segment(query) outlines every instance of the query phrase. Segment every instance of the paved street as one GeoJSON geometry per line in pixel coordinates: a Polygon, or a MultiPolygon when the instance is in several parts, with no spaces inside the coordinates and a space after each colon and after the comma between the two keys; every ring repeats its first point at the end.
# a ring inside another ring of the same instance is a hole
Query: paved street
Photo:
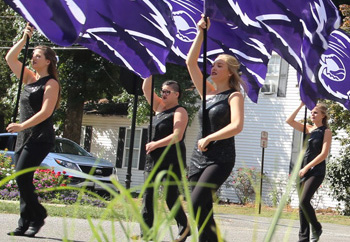
{"type": "MultiPolygon", "coordinates": [[[[53,217],[48,217],[44,226],[35,238],[19,237],[11,237],[5,234],[16,227],[18,215],[12,214],[0,214],[1,218],[0,241],[16,241],[20,242],[33,241],[51,242],[52,241],[62,241],[63,238],[67,238],[71,241],[79,242],[88,241],[99,241],[93,237],[91,229],[87,220],[83,219],[77,219],[53,217]]],[[[238,215],[217,215],[217,220],[224,235],[225,239],[229,242],[238,242],[263,241],[265,235],[271,222],[271,218],[257,217],[238,215]]],[[[331,224],[323,224],[323,233],[320,240],[322,242],[350,242],[350,226],[346,226],[331,224]]],[[[272,241],[280,242],[285,241],[297,241],[298,225],[298,220],[283,220],[279,221],[277,230],[272,241]]],[[[124,233],[120,224],[115,223],[113,228],[112,223],[106,221],[101,224],[108,239],[105,239],[100,232],[101,241],[115,241],[119,242],[128,241],[124,233]]],[[[123,223],[124,227],[132,231],[131,234],[139,234],[139,226],[135,223],[123,223]]],[[[170,235],[166,233],[164,241],[170,241],[170,235]]],[[[100,220],[93,220],[93,222],[96,226],[100,220]]],[[[174,235],[177,230],[175,225],[173,227],[174,235]]],[[[186,241],[191,242],[191,236],[186,241]]]]}

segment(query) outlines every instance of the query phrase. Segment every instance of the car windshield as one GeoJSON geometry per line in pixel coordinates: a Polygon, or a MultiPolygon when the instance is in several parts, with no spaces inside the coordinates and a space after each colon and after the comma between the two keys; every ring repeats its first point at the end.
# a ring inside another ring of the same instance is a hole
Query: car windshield
{"type": "Polygon", "coordinates": [[[84,156],[91,156],[90,154],[78,145],[75,143],[68,140],[60,139],[56,139],[55,144],[55,146],[52,152],[55,153],[70,154],[84,156]]]}

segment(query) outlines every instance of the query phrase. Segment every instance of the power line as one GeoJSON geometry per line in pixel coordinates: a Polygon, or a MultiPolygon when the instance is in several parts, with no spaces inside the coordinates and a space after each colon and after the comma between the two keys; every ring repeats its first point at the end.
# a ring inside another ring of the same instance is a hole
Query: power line
{"type": "MultiPolygon", "coordinates": [[[[54,46],[50,47],[51,49],[56,50],[89,50],[88,48],[84,47],[72,47],[74,46],[68,47],[52,47],[54,46]]],[[[8,50],[8,49],[12,48],[12,46],[8,47],[4,46],[0,46],[0,49],[4,50],[8,50]]],[[[29,47],[29,49],[34,49],[34,47],[29,47]]]]}

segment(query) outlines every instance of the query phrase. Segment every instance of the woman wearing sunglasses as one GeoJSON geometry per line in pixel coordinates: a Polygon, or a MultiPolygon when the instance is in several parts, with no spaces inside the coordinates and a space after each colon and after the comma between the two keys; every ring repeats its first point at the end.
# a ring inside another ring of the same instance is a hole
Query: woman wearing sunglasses
{"type": "MultiPolygon", "coordinates": [[[[147,179],[150,173],[166,148],[171,143],[171,147],[167,152],[159,167],[153,176],[151,181],[153,181],[159,172],[165,170],[170,170],[176,175],[178,179],[181,179],[180,161],[185,168],[186,162],[186,150],[184,142],[185,134],[188,122],[188,114],[185,108],[179,105],[179,99],[181,96],[181,89],[179,85],[176,81],[167,81],[162,84],[161,95],[160,97],[153,91],[153,110],[155,114],[152,125],[152,134],[151,141],[146,144],[146,150],[145,179],[147,179]],[[178,143],[182,157],[178,157],[177,152],[176,143],[178,143]]],[[[153,186],[146,189],[143,198],[143,207],[142,212],[143,218],[148,227],[152,227],[154,218],[153,195],[153,186]]],[[[189,233],[189,228],[187,225],[187,217],[181,205],[175,216],[176,221],[179,229],[179,233],[175,241],[185,241],[189,233]]],[[[171,185],[167,187],[166,202],[170,210],[172,209],[179,197],[179,192],[178,185],[171,185]]],[[[147,100],[150,104],[152,92],[151,88],[152,75],[144,80],[142,89],[147,100]]],[[[173,176],[165,176],[170,182],[174,182],[173,176]]],[[[140,236],[146,236],[144,233],[140,236]]]]}

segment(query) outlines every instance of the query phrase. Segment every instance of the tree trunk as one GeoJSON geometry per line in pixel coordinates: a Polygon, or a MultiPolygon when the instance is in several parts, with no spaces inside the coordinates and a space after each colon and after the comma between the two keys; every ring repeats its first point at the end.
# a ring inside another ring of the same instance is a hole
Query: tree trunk
{"type": "Polygon", "coordinates": [[[66,117],[63,134],[63,137],[66,138],[70,139],[79,144],[80,144],[81,130],[82,121],[83,115],[84,100],[75,91],[70,90],[67,100],[67,104],[66,117]]]}
{"type": "Polygon", "coordinates": [[[5,125],[5,118],[3,114],[0,114],[0,132],[3,133],[1,132],[6,132],[5,129],[6,128],[5,125]]]}

